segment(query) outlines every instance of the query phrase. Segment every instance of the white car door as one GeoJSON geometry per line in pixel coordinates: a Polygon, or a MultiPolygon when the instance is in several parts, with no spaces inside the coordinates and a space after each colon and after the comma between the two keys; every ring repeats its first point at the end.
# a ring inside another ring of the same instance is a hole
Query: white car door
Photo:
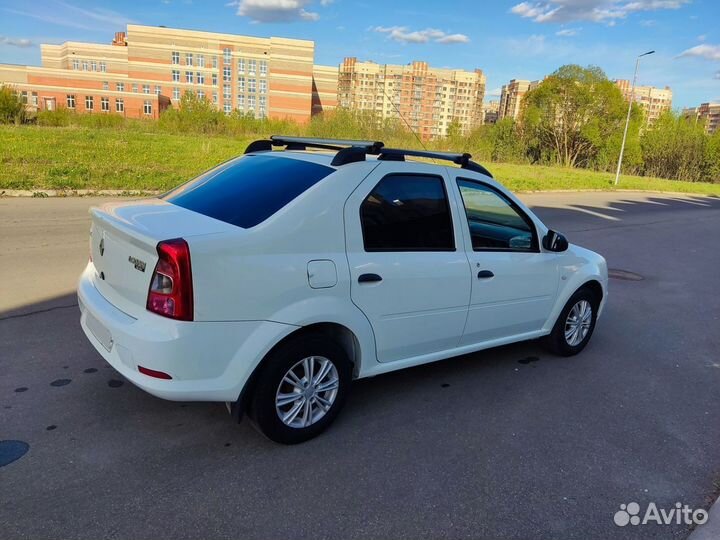
{"type": "Polygon", "coordinates": [[[536,228],[532,220],[512,199],[496,188],[479,180],[458,173],[452,181],[455,194],[466,212],[463,222],[464,239],[472,274],[472,290],[466,326],[460,344],[462,346],[531,333],[540,330],[549,316],[557,293],[559,278],[559,253],[542,252],[536,228]]]}
{"type": "Polygon", "coordinates": [[[448,177],[444,168],[417,163],[410,169],[407,163],[387,161],[381,164],[363,181],[346,202],[345,209],[346,245],[351,277],[351,300],[364,312],[371,324],[375,337],[378,361],[390,362],[424,355],[457,347],[466,320],[471,284],[471,276],[460,227],[462,214],[457,211],[456,198],[448,195],[448,177]]]}

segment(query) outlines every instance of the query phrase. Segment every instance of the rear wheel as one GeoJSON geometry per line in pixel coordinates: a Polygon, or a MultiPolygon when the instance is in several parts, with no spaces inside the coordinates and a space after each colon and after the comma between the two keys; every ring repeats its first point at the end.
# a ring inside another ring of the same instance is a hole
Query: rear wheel
{"type": "Polygon", "coordinates": [[[351,379],[352,370],[351,363],[342,347],[326,337],[312,336],[302,336],[281,345],[271,353],[261,368],[250,402],[249,412],[254,424],[262,433],[273,441],[285,444],[296,444],[317,436],[329,426],[338,414],[344,402],[351,379]]]}
{"type": "Polygon", "coordinates": [[[598,309],[600,301],[590,289],[582,288],[573,294],[561,311],[550,335],[546,336],[545,343],[552,352],[562,356],[572,356],[582,351],[591,338],[596,322],[598,309]]]}

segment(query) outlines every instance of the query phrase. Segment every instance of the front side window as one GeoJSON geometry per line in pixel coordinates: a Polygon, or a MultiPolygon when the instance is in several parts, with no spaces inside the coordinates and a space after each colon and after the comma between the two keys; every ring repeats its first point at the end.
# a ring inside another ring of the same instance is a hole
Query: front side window
{"type": "Polygon", "coordinates": [[[223,82],[227,82],[231,81],[231,67],[227,66],[223,68],[223,82]]]}
{"type": "Polygon", "coordinates": [[[194,73],[190,71],[188,71],[185,73],[186,77],[186,83],[192,84],[193,82],[194,77],[194,73]]]}
{"type": "Polygon", "coordinates": [[[143,93],[146,94],[150,94],[150,85],[148,84],[144,84],[143,87],[143,93]]]}
{"type": "Polygon", "coordinates": [[[173,90],[173,99],[175,100],[179,100],[180,98],[180,90],[178,87],[174,87],[173,90]]]}
{"type": "Polygon", "coordinates": [[[529,218],[513,203],[498,192],[485,184],[460,178],[457,181],[465,209],[472,242],[473,250],[478,251],[488,250],[493,251],[537,251],[537,244],[534,228],[529,218]]]}
{"type": "Polygon", "coordinates": [[[230,64],[231,62],[232,56],[232,52],[231,48],[224,48],[223,51],[223,60],[224,64],[230,64]]]}
{"type": "Polygon", "coordinates": [[[116,84],[116,91],[120,92],[124,92],[124,83],[119,82],[117,83],[116,84]]]}
{"type": "Polygon", "coordinates": [[[268,65],[266,60],[262,60],[259,62],[260,74],[262,76],[266,76],[267,74],[267,69],[268,65]]]}
{"type": "Polygon", "coordinates": [[[365,250],[369,252],[376,251],[453,251],[455,247],[451,214],[443,179],[433,175],[391,174],[383,178],[365,199],[360,208],[360,216],[365,250]]]}
{"type": "Polygon", "coordinates": [[[180,53],[177,51],[173,51],[171,54],[171,60],[172,64],[176,65],[180,63],[180,53]]]}
{"type": "Polygon", "coordinates": [[[124,100],[118,97],[115,101],[116,108],[116,112],[119,113],[123,113],[124,111],[124,100]]]}
{"type": "Polygon", "coordinates": [[[257,61],[253,59],[252,59],[248,61],[248,71],[249,75],[253,75],[254,76],[256,72],[256,69],[257,61]]]}
{"type": "Polygon", "coordinates": [[[69,94],[66,97],[67,108],[70,109],[74,109],[76,101],[75,100],[75,95],[69,94]]]}
{"type": "Polygon", "coordinates": [[[200,72],[197,72],[196,74],[197,80],[197,84],[202,85],[206,84],[205,83],[205,78],[204,73],[200,72]]]}
{"type": "Polygon", "coordinates": [[[211,76],[212,87],[213,86],[218,86],[218,75],[215,73],[214,72],[211,76]]]}
{"type": "Polygon", "coordinates": [[[155,94],[159,96],[160,95],[162,94],[162,90],[161,86],[156,85],[155,88],[155,94]]]}
{"type": "Polygon", "coordinates": [[[172,81],[175,82],[179,82],[180,80],[180,71],[178,70],[172,70],[172,81]]]}
{"type": "Polygon", "coordinates": [[[193,65],[193,54],[191,53],[186,53],[185,57],[185,61],[186,65],[191,66],[193,65]]]}
{"type": "Polygon", "coordinates": [[[239,73],[244,73],[245,69],[245,59],[243,58],[239,58],[237,64],[237,68],[239,73]]]}
{"type": "Polygon", "coordinates": [[[86,110],[91,111],[92,111],[94,107],[94,103],[93,96],[86,96],[85,99],[85,106],[86,110]]]}
{"type": "Polygon", "coordinates": [[[110,105],[109,98],[105,97],[101,97],[101,111],[105,112],[109,112],[110,110],[110,105]]]}
{"type": "Polygon", "coordinates": [[[144,103],[143,107],[143,111],[145,115],[151,115],[152,113],[152,102],[148,100],[147,99],[144,103]]]}
{"type": "Polygon", "coordinates": [[[73,59],[72,62],[72,68],[75,70],[79,70],[80,64],[79,59],[73,59]]]}
{"type": "Polygon", "coordinates": [[[197,59],[197,63],[198,67],[205,67],[205,57],[202,55],[198,55],[197,59]]]}
{"type": "Polygon", "coordinates": [[[105,61],[100,61],[99,63],[99,67],[101,72],[106,72],[107,70],[107,65],[105,61]]]}

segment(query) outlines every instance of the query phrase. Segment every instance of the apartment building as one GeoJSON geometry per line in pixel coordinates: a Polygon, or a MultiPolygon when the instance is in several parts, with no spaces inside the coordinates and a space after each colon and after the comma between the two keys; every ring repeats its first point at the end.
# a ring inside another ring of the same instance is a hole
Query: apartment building
{"type": "Polygon", "coordinates": [[[683,109],[682,114],[685,117],[697,121],[703,121],[705,128],[705,132],[708,134],[712,134],[716,132],[720,129],[720,103],[704,103],[697,107],[683,109]]]}
{"type": "Polygon", "coordinates": [[[641,106],[645,113],[646,126],[652,125],[659,117],[662,113],[671,109],[672,105],[672,91],[669,87],[661,88],[650,86],[635,86],[633,92],[631,81],[619,79],[614,81],[622,93],[625,100],[630,101],[634,93],[634,101],[641,106]]]}
{"type": "Polygon", "coordinates": [[[507,84],[502,86],[501,90],[501,94],[498,112],[498,120],[505,118],[517,119],[520,113],[523,98],[525,94],[539,85],[540,81],[519,80],[513,79],[507,84]]]}
{"type": "Polygon", "coordinates": [[[258,117],[287,118],[303,123],[310,119],[315,98],[320,109],[333,107],[332,68],[314,67],[314,41],[272,37],[264,38],[160,27],[128,25],[126,32],[118,32],[111,44],[99,44],[67,42],[62,45],[41,45],[42,66],[0,65],[0,84],[8,84],[18,89],[31,110],[52,110],[58,107],[93,113],[113,112],[136,118],[146,117],[155,118],[168,106],[177,105],[185,92],[191,91],[209,100],[226,113],[237,111],[258,117]],[[322,78],[317,83],[313,82],[314,72],[322,78]]]}
{"type": "Polygon", "coordinates": [[[337,94],[338,82],[338,67],[330,66],[324,66],[314,65],[313,70],[312,95],[312,114],[315,115],[336,108],[338,100],[337,94]]]}
{"type": "Polygon", "coordinates": [[[354,57],[347,57],[340,66],[338,77],[338,105],[349,109],[371,111],[381,119],[396,118],[405,123],[423,139],[445,136],[450,125],[456,122],[464,134],[483,122],[482,106],[485,92],[485,77],[480,68],[472,71],[432,68],[425,62],[416,61],[406,65],[378,64],[370,61],[360,62],[354,57]]]}
{"type": "Polygon", "coordinates": [[[483,124],[494,124],[498,121],[499,107],[500,104],[498,100],[491,100],[483,104],[483,124]]]}

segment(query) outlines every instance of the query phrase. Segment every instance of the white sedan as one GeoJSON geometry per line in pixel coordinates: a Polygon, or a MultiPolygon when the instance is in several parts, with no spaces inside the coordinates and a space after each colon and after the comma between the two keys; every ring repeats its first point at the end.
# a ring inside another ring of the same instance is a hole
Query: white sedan
{"type": "Polygon", "coordinates": [[[252,143],[244,155],[220,165],[160,197],[130,202],[114,202],[92,209],[91,258],[77,285],[82,329],[103,358],[135,385],[165,400],[225,401],[236,419],[245,411],[269,439],[288,444],[306,440],[324,431],[341,409],[352,380],[523,340],[541,338],[560,355],[575,355],[587,345],[607,298],[607,264],[601,255],[568,243],[562,235],[551,230],[467,154],[424,152],[387,148],[380,142],[277,137],[252,143]],[[454,167],[405,159],[414,156],[454,162],[454,167]]]}

